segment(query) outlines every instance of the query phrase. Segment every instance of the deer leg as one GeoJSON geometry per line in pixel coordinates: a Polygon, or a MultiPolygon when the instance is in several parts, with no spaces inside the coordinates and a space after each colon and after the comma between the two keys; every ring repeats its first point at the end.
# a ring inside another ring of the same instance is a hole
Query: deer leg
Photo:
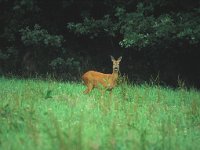
{"type": "Polygon", "coordinates": [[[111,100],[112,98],[112,88],[109,92],[110,98],[111,100]]]}
{"type": "Polygon", "coordinates": [[[87,86],[87,88],[84,92],[84,94],[86,94],[90,93],[93,88],[93,86],[94,85],[90,84],[85,85],[87,86]]]}

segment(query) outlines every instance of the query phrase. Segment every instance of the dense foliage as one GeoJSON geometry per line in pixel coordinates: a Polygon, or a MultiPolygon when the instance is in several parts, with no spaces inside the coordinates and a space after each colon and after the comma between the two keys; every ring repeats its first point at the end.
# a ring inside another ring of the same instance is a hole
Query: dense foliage
{"type": "Polygon", "coordinates": [[[84,18],[83,23],[69,23],[68,28],[76,33],[81,34],[85,34],[90,35],[91,38],[102,35],[112,36],[114,37],[117,35],[121,34],[123,37],[119,43],[123,47],[135,47],[141,49],[146,47],[161,46],[164,48],[174,45],[174,43],[188,42],[189,44],[194,45],[199,44],[200,36],[200,26],[199,28],[200,20],[200,9],[195,8],[189,12],[177,12],[179,13],[171,12],[165,13],[163,14],[155,15],[155,9],[152,3],[147,3],[146,5],[143,3],[138,3],[136,6],[136,10],[131,12],[127,12],[126,8],[122,7],[117,7],[114,12],[114,14],[104,16],[103,19],[99,19],[95,20],[93,17],[88,18],[84,18]]]}
{"type": "Polygon", "coordinates": [[[171,84],[177,84],[178,75],[183,80],[191,84],[200,85],[200,71],[197,71],[197,66],[200,62],[200,54],[199,50],[200,44],[200,2],[195,0],[154,0],[150,1],[144,0],[140,1],[136,0],[88,0],[84,1],[76,0],[43,1],[35,0],[0,0],[0,7],[1,11],[0,16],[0,73],[4,74],[11,73],[23,75],[27,73],[30,75],[36,72],[40,74],[50,73],[63,78],[74,79],[79,78],[80,74],[85,70],[99,68],[97,69],[108,72],[112,69],[108,65],[109,59],[108,55],[124,55],[123,63],[121,68],[121,72],[127,74],[133,81],[148,80],[151,75],[154,79],[157,75],[161,80],[171,84]]]}

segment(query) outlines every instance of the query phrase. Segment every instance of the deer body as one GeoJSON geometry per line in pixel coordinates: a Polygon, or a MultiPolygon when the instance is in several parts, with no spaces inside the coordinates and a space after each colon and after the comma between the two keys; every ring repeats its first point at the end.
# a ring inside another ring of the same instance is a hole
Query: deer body
{"type": "Polygon", "coordinates": [[[90,93],[93,88],[102,86],[107,90],[111,90],[116,86],[116,82],[118,78],[119,66],[120,60],[121,62],[122,57],[121,57],[117,60],[115,60],[111,55],[111,59],[113,63],[113,70],[112,74],[105,74],[100,72],[94,71],[89,71],[85,73],[82,77],[82,78],[84,82],[87,87],[87,88],[84,92],[85,94],[90,93]]]}

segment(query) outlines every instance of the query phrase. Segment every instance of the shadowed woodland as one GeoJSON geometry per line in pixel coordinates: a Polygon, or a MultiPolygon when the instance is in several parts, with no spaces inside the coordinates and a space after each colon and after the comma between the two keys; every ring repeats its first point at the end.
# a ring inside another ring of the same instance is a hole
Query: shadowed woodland
{"type": "Polygon", "coordinates": [[[199,68],[200,60],[200,1],[196,0],[103,0],[59,0],[55,1],[39,0],[0,0],[0,74],[6,76],[14,75],[22,77],[49,76],[58,79],[74,81],[79,81],[82,74],[86,71],[91,70],[95,70],[106,73],[112,73],[112,64],[110,60],[110,54],[115,57],[124,56],[120,66],[120,71],[122,75],[126,75],[131,82],[137,83],[154,81],[164,85],[175,86],[181,82],[188,86],[200,87],[200,72],[199,68]]]}
{"type": "Polygon", "coordinates": [[[0,0],[0,150],[82,150],[185,150],[200,150],[200,89],[200,0],[53,0],[0,0]]]}

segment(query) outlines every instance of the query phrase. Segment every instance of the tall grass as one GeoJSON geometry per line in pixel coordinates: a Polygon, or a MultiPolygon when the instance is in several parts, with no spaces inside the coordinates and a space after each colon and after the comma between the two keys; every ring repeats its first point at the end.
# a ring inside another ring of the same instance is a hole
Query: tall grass
{"type": "Polygon", "coordinates": [[[41,150],[50,149],[55,150],[59,149],[64,150],[83,149],[87,150],[110,149],[115,149],[124,150],[128,149],[141,150],[150,149],[175,150],[195,150],[200,149],[200,92],[194,89],[188,89],[181,87],[175,90],[165,87],[145,84],[141,85],[129,85],[126,80],[121,82],[120,85],[113,90],[112,95],[106,92],[103,96],[97,89],[93,90],[88,96],[82,93],[85,88],[82,84],[64,82],[33,80],[8,79],[1,77],[0,80],[0,149],[5,150],[21,150],[25,149],[34,150],[41,150]]]}

